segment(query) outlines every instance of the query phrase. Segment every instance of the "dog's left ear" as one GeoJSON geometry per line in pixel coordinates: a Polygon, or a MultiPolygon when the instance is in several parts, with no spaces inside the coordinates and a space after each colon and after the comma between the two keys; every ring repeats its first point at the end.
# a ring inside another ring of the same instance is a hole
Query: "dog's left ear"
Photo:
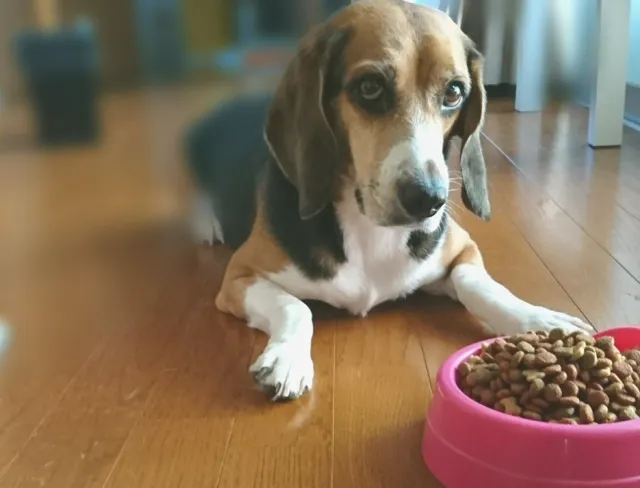
{"type": "Polygon", "coordinates": [[[345,48],[349,35],[348,30],[335,28],[328,22],[319,26],[304,38],[296,55],[287,68],[268,114],[265,129],[265,139],[282,172],[298,192],[299,213],[302,219],[310,219],[323,210],[333,199],[334,186],[339,170],[339,164],[344,158],[345,144],[338,127],[339,123],[335,102],[342,88],[342,70],[341,55],[345,48]]]}
{"type": "Polygon", "coordinates": [[[487,185],[486,167],[482,150],[480,134],[484,119],[486,107],[486,94],[483,82],[483,56],[469,43],[467,49],[467,62],[472,82],[471,91],[453,129],[453,134],[461,137],[461,154],[460,158],[463,182],[462,195],[463,202],[468,209],[485,221],[490,219],[491,210],[487,185]]]}

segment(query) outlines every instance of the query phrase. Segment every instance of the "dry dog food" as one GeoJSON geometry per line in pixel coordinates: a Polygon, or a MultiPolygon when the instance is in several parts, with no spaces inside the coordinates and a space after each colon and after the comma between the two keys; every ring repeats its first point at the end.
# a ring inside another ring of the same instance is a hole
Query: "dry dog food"
{"type": "Polygon", "coordinates": [[[483,346],[481,351],[458,367],[458,383],[464,393],[474,400],[503,413],[532,420],[563,424],[603,424],[638,419],[640,415],[640,349],[620,353],[612,337],[595,338],[585,333],[566,334],[561,328],[548,332],[532,332],[497,340],[483,346]]]}

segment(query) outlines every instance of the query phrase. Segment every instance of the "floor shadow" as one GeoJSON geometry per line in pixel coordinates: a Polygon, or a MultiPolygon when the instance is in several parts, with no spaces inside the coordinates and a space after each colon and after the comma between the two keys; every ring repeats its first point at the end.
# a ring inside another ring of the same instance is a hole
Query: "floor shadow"
{"type": "Polygon", "coordinates": [[[444,488],[442,484],[433,476],[426,466],[422,458],[421,445],[424,426],[424,421],[417,421],[411,424],[372,438],[365,447],[363,460],[364,468],[369,474],[363,473],[353,479],[367,479],[367,488],[444,488]]]}

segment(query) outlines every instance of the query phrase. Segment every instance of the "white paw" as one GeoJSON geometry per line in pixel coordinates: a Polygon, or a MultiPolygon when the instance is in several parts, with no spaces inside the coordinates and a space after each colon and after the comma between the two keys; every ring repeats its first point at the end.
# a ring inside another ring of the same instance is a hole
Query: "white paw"
{"type": "Polygon", "coordinates": [[[496,332],[500,333],[511,334],[532,331],[544,330],[549,331],[558,328],[565,330],[568,333],[579,331],[584,331],[590,334],[595,333],[595,329],[591,326],[579,318],[538,306],[531,306],[519,313],[514,314],[501,329],[496,332]]]}
{"type": "Polygon", "coordinates": [[[312,388],[314,373],[314,366],[308,350],[295,343],[282,342],[268,343],[263,353],[249,369],[258,385],[273,401],[290,400],[297,398],[312,388]]]}

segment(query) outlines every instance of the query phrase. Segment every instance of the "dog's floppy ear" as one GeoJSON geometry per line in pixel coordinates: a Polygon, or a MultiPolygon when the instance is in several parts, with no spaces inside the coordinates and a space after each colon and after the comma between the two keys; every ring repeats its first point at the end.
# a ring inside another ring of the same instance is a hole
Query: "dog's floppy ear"
{"type": "Polygon", "coordinates": [[[461,138],[461,151],[460,160],[463,180],[462,199],[466,207],[483,220],[489,220],[491,212],[487,185],[486,168],[482,150],[480,134],[484,119],[486,104],[486,95],[483,80],[483,57],[473,46],[469,45],[467,53],[467,61],[472,83],[471,90],[454,128],[453,133],[461,138]]]}
{"type": "Polygon", "coordinates": [[[319,27],[304,38],[296,55],[287,68],[267,117],[265,132],[265,138],[270,149],[284,175],[297,189],[299,198],[299,212],[302,219],[309,219],[318,214],[334,198],[333,189],[343,151],[343,137],[339,132],[337,113],[334,103],[341,90],[343,66],[340,57],[346,45],[349,34],[347,30],[334,28],[328,23],[319,27]]]}

